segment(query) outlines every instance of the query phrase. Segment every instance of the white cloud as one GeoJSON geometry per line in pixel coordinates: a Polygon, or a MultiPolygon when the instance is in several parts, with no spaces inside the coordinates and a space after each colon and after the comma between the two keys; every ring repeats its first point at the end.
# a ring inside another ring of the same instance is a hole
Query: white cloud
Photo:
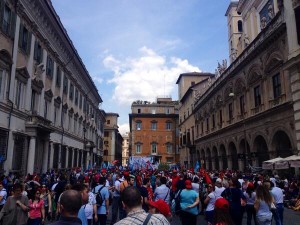
{"type": "Polygon", "coordinates": [[[146,47],[139,48],[140,57],[135,58],[117,59],[112,55],[107,56],[103,61],[105,67],[114,72],[114,77],[108,81],[115,85],[115,87],[112,98],[120,105],[130,105],[134,100],[139,100],[155,101],[157,96],[168,95],[172,95],[176,89],[176,81],[181,73],[190,72],[200,72],[200,68],[189,64],[188,60],[174,57],[168,58],[158,54],[153,50],[146,47]]]}
{"type": "Polygon", "coordinates": [[[129,123],[127,123],[119,125],[119,131],[121,135],[126,134],[126,132],[129,132],[129,123]]]}
{"type": "Polygon", "coordinates": [[[92,78],[94,82],[98,82],[100,85],[103,81],[104,80],[100,77],[96,76],[92,76],[92,78]]]}

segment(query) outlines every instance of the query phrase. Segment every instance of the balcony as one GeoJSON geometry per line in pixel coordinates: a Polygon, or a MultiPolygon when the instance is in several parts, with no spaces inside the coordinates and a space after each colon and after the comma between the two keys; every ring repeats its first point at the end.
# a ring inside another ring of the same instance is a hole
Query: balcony
{"type": "Polygon", "coordinates": [[[262,104],[260,105],[259,105],[251,109],[251,114],[254,115],[263,111],[264,109],[264,105],[262,104]]]}
{"type": "Polygon", "coordinates": [[[286,100],[286,96],[287,95],[283,94],[274,99],[270,99],[269,102],[269,108],[272,108],[278,105],[283,104],[286,100]]]}

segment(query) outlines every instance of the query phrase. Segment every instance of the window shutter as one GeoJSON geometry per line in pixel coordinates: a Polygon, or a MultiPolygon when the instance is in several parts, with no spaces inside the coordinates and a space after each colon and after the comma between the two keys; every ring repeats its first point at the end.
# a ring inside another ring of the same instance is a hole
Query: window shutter
{"type": "Polygon", "coordinates": [[[16,20],[16,16],[15,12],[11,11],[11,15],[10,26],[10,37],[13,38],[14,38],[15,32],[16,20]]]}
{"type": "Polygon", "coordinates": [[[29,56],[30,53],[31,43],[31,39],[32,35],[30,31],[28,29],[28,40],[26,52],[29,56]]]}

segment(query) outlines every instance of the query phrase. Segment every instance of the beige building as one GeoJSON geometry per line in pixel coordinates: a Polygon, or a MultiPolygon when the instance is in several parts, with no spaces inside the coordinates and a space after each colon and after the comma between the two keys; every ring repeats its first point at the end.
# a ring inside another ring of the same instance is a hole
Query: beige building
{"type": "Polygon", "coordinates": [[[185,166],[187,168],[194,165],[195,159],[196,148],[195,143],[195,133],[196,129],[195,124],[195,118],[193,114],[194,106],[195,101],[203,94],[212,83],[215,78],[215,74],[194,72],[192,73],[185,73],[180,75],[176,83],[178,85],[179,101],[179,131],[180,135],[179,142],[180,160],[180,164],[185,166]]]}
{"type": "Polygon", "coordinates": [[[129,153],[129,133],[124,134],[122,135],[123,139],[122,148],[122,165],[124,166],[128,165],[129,153]]]}
{"type": "Polygon", "coordinates": [[[228,19],[229,41],[229,49],[237,49],[236,54],[233,58],[230,51],[231,63],[208,89],[197,101],[194,106],[195,127],[199,127],[195,133],[196,152],[197,158],[203,162],[205,167],[209,169],[221,169],[226,168],[244,170],[248,165],[261,166],[263,161],[280,156],[285,157],[295,154],[299,154],[300,144],[300,111],[299,60],[300,26],[295,22],[300,20],[300,1],[261,0],[242,0],[230,4],[226,13],[228,19]]]}
{"type": "Polygon", "coordinates": [[[21,0],[17,1],[9,0],[0,0],[0,144],[1,170],[10,171],[17,171],[22,173],[45,172],[49,169],[56,168],[86,167],[99,161],[102,149],[104,116],[99,107],[102,100],[86,68],[49,0],[37,1],[21,0]]]}
{"type": "Polygon", "coordinates": [[[119,115],[116,113],[107,112],[109,113],[106,113],[106,120],[104,128],[104,148],[103,161],[106,163],[111,163],[115,160],[118,160],[121,165],[122,161],[122,145],[123,139],[118,129],[118,119],[119,115]]]}

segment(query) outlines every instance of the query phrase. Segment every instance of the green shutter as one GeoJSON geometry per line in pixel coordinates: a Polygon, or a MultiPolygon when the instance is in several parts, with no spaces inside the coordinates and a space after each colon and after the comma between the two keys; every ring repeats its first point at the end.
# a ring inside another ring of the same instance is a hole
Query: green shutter
{"type": "Polygon", "coordinates": [[[32,35],[30,31],[28,29],[28,42],[26,52],[28,55],[30,54],[31,42],[32,35]]]}
{"type": "Polygon", "coordinates": [[[11,38],[14,38],[15,34],[16,20],[16,16],[15,12],[11,11],[10,26],[9,30],[9,34],[11,38]]]}

